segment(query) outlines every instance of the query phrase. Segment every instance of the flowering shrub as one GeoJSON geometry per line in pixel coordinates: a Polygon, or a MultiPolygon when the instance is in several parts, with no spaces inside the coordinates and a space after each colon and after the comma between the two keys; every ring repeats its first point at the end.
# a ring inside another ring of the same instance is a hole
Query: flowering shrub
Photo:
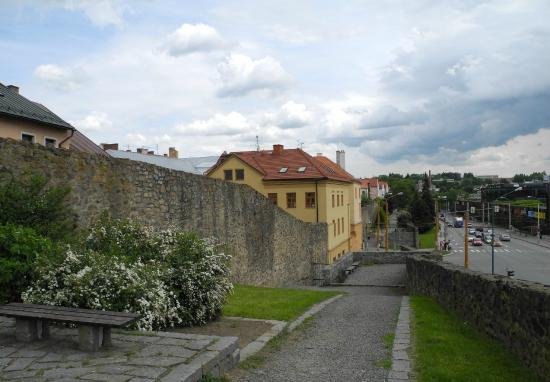
{"type": "Polygon", "coordinates": [[[192,234],[169,229],[158,231],[127,221],[102,219],[101,223],[91,229],[90,233],[79,248],[68,248],[60,262],[45,261],[37,269],[37,281],[23,295],[23,299],[28,302],[96,309],[137,312],[142,315],[136,326],[144,330],[156,330],[180,325],[203,324],[220,314],[227,295],[233,288],[229,280],[228,256],[217,251],[215,245],[192,234]]]}

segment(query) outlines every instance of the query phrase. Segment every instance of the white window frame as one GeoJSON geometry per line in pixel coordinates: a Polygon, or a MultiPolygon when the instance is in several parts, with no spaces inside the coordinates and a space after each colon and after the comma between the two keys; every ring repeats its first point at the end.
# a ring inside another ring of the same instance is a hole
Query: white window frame
{"type": "Polygon", "coordinates": [[[23,131],[22,130],[20,138],[22,142],[23,140],[23,135],[28,135],[33,137],[32,143],[36,143],[36,136],[37,135],[26,132],[23,131]]]}
{"type": "Polygon", "coordinates": [[[44,146],[47,147],[46,142],[47,139],[53,140],[55,142],[54,147],[57,148],[58,146],[58,142],[57,138],[50,137],[46,136],[44,136],[44,146]]]}

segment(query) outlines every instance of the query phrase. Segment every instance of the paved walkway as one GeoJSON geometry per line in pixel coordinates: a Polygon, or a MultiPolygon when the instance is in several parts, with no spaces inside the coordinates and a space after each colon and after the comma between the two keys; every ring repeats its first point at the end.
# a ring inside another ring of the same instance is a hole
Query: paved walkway
{"type": "MultiPolygon", "coordinates": [[[[384,381],[390,371],[382,367],[381,361],[391,357],[391,349],[387,349],[382,341],[384,335],[395,331],[403,292],[402,288],[366,287],[340,287],[338,289],[349,293],[329,305],[316,316],[313,324],[303,330],[291,334],[289,340],[284,342],[280,350],[270,355],[262,367],[253,370],[231,373],[235,381],[275,381],[279,382],[290,381],[310,381],[314,382],[325,381],[337,382],[372,381],[384,381]]],[[[353,274],[353,283],[377,283],[382,285],[386,279],[391,284],[397,283],[403,284],[404,265],[383,265],[358,268],[353,274]]]]}
{"type": "Polygon", "coordinates": [[[135,332],[113,331],[113,346],[94,353],[85,352],[78,350],[78,330],[52,327],[50,339],[37,341],[27,344],[15,340],[14,320],[0,316],[0,380],[81,382],[85,381],[134,382],[150,382],[154,381],[173,382],[197,381],[207,371],[213,373],[229,370],[238,360],[237,338],[166,332],[135,332]]]}

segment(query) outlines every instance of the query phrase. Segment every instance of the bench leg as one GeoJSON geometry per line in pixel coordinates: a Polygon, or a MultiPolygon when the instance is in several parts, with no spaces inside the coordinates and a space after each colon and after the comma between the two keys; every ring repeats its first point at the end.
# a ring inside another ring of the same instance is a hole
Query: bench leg
{"type": "Polygon", "coordinates": [[[37,326],[37,320],[31,319],[16,318],[16,340],[24,342],[31,342],[38,339],[37,326]]]}
{"type": "Polygon", "coordinates": [[[89,326],[83,325],[79,327],[79,349],[85,351],[98,351],[101,345],[102,335],[102,327],[98,326],[89,326]]]}
{"type": "Polygon", "coordinates": [[[111,327],[109,327],[105,326],[104,328],[103,326],[103,338],[102,343],[103,347],[110,347],[112,346],[111,327]]]}
{"type": "Polygon", "coordinates": [[[47,339],[50,337],[50,333],[49,324],[48,320],[37,320],[38,328],[39,335],[40,339],[47,339]]]}

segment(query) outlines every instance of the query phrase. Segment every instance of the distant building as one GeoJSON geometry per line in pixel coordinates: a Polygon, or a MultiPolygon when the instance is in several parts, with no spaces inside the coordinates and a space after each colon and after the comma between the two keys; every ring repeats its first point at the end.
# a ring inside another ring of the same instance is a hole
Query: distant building
{"type": "Polygon", "coordinates": [[[365,196],[370,199],[383,198],[390,192],[389,185],[386,181],[382,181],[377,178],[364,178],[360,179],[361,185],[361,197],[365,196]]]}
{"type": "Polygon", "coordinates": [[[136,152],[120,150],[118,150],[118,144],[102,144],[102,146],[109,155],[116,158],[120,158],[143,162],[179,171],[202,175],[218,161],[218,156],[191,157],[187,158],[180,158],[177,150],[173,147],[169,147],[169,153],[164,155],[155,155],[153,151],[148,150],[144,148],[138,148],[136,152]]]}
{"type": "Polygon", "coordinates": [[[476,175],[477,178],[488,181],[494,182],[498,182],[499,180],[499,176],[497,175],[476,175]]]}
{"type": "Polygon", "coordinates": [[[314,157],[300,149],[285,149],[283,145],[274,145],[272,150],[233,152],[222,155],[214,166],[205,174],[209,177],[248,185],[265,196],[282,209],[297,218],[306,222],[323,222],[328,224],[328,250],[326,262],[331,263],[338,260],[346,252],[362,249],[362,228],[360,202],[360,183],[341,166],[345,165],[344,152],[339,152],[337,156],[340,166],[320,154],[314,157]]]}
{"type": "Polygon", "coordinates": [[[21,95],[17,86],[11,85],[6,86],[0,83],[0,136],[6,138],[38,144],[48,147],[70,149],[102,155],[107,155],[104,151],[82,133],[41,104],[30,100],[21,95]]]}

